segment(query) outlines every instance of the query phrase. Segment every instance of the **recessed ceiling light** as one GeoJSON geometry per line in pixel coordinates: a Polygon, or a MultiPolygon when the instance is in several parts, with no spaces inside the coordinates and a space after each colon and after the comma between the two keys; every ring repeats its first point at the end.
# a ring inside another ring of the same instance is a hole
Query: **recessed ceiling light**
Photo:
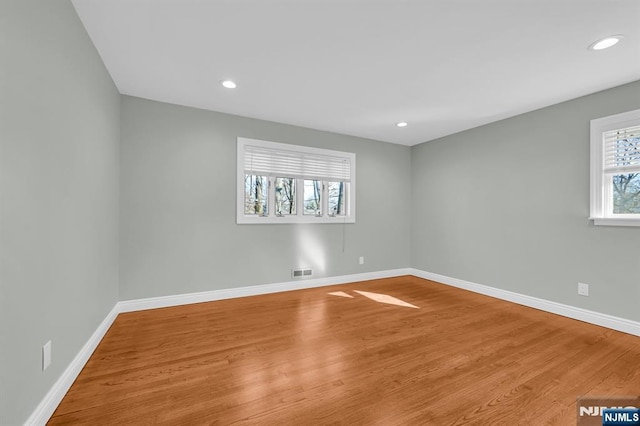
{"type": "Polygon", "coordinates": [[[236,83],[234,81],[230,80],[224,80],[221,82],[222,86],[223,86],[226,88],[232,89],[237,87],[236,83]]]}
{"type": "Polygon", "coordinates": [[[409,124],[406,122],[399,122],[395,124],[397,125],[395,126],[400,127],[405,127],[409,124]]]}
{"type": "Polygon", "coordinates": [[[613,46],[619,42],[623,37],[622,35],[612,35],[592,43],[589,47],[590,50],[602,50],[613,46]]]}

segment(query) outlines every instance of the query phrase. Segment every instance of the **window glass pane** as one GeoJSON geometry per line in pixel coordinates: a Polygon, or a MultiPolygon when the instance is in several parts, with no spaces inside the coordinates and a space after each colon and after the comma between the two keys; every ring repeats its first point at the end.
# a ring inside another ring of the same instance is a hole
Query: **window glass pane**
{"type": "Polygon", "coordinates": [[[258,215],[267,215],[268,211],[268,178],[265,176],[245,175],[245,214],[258,215]]]}
{"type": "Polygon", "coordinates": [[[321,181],[315,180],[304,180],[304,191],[303,195],[304,213],[306,215],[321,215],[321,181]]]}
{"type": "Polygon", "coordinates": [[[328,214],[332,216],[343,216],[346,214],[345,209],[346,203],[345,182],[328,182],[328,214]]]}
{"type": "Polygon", "coordinates": [[[295,184],[296,180],[293,178],[287,178],[277,177],[275,180],[275,213],[277,216],[292,215],[296,215],[296,209],[295,201],[296,197],[295,190],[295,184]]]}
{"type": "Polygon", "coordinates": [[[613,184],[613,214],[640,214],[640,173],[633,173],[631,174],[623,174],[612,176],[613,184]]]}

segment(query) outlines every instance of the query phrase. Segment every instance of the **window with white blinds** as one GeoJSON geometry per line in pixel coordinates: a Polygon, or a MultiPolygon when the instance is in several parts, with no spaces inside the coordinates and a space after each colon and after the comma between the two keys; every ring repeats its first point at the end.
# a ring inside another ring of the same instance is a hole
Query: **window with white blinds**
{"type": "Polygon", "coordinates": [[[238,137],[237,142],[237,224],[274,223],[355,223],[355,154],[346,152],[244,138],[238,137]]]}
{"type": "Polygon", "coordinates": [[[591,120],[591,218],[596,225],[640,226],[640,109],[628,112],[591,120]]]}

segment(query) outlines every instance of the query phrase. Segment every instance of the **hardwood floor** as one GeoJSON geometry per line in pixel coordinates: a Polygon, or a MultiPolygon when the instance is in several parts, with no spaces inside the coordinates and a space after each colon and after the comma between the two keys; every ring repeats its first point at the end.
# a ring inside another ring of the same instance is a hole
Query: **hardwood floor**
{"type": "Polygon", "coordinates": [[[459,424],[498,425],[576,425],[576,400],[579,396],[640,395],[640,338],[413,277],[405,277],[120,314],[52,417],[49,424],[151,424],[184,425],[210,424],[323,425],[455,425],[459,424]],[[395,297],[418,308],[382,303],[369,298],[355,290],[395,297]]]}

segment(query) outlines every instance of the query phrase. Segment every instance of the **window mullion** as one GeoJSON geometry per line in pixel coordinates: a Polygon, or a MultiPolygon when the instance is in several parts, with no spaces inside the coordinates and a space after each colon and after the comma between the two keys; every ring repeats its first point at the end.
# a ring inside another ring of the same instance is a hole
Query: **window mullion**
{"type": "Polygon", "coordinates": [[[321,194],[322,200],[321,199],[322,203],[322,209],[321,214],[322,212],[322,217],[328,217],[328,182],[323,180],[322,183],[322,196],[321,194]]]}
{"type": "Polygon", "coordinates": [[[270,217],[275,217],[275,184],[273,176],[269,176],[268,179],[268,207],[267,216],[270,217]]]}
{"type": "Polygon", "coordinates": [[[297,202],[296,211],[296,216],[301,217],[303,216],[304,212],[303,200],[304,192],[304,180],[297,177],[296,182],[296,204],[297,202]]]}
{"type": "Polygon", "coordinates": [[[350,195],[350,184],[348,183],[344,183],[344,196],[345,200],[344,205],[344,213],[345,217],[349,217],[351,213],[350,208],[351,203],[350,200],[351,193],[350,195]]]}

